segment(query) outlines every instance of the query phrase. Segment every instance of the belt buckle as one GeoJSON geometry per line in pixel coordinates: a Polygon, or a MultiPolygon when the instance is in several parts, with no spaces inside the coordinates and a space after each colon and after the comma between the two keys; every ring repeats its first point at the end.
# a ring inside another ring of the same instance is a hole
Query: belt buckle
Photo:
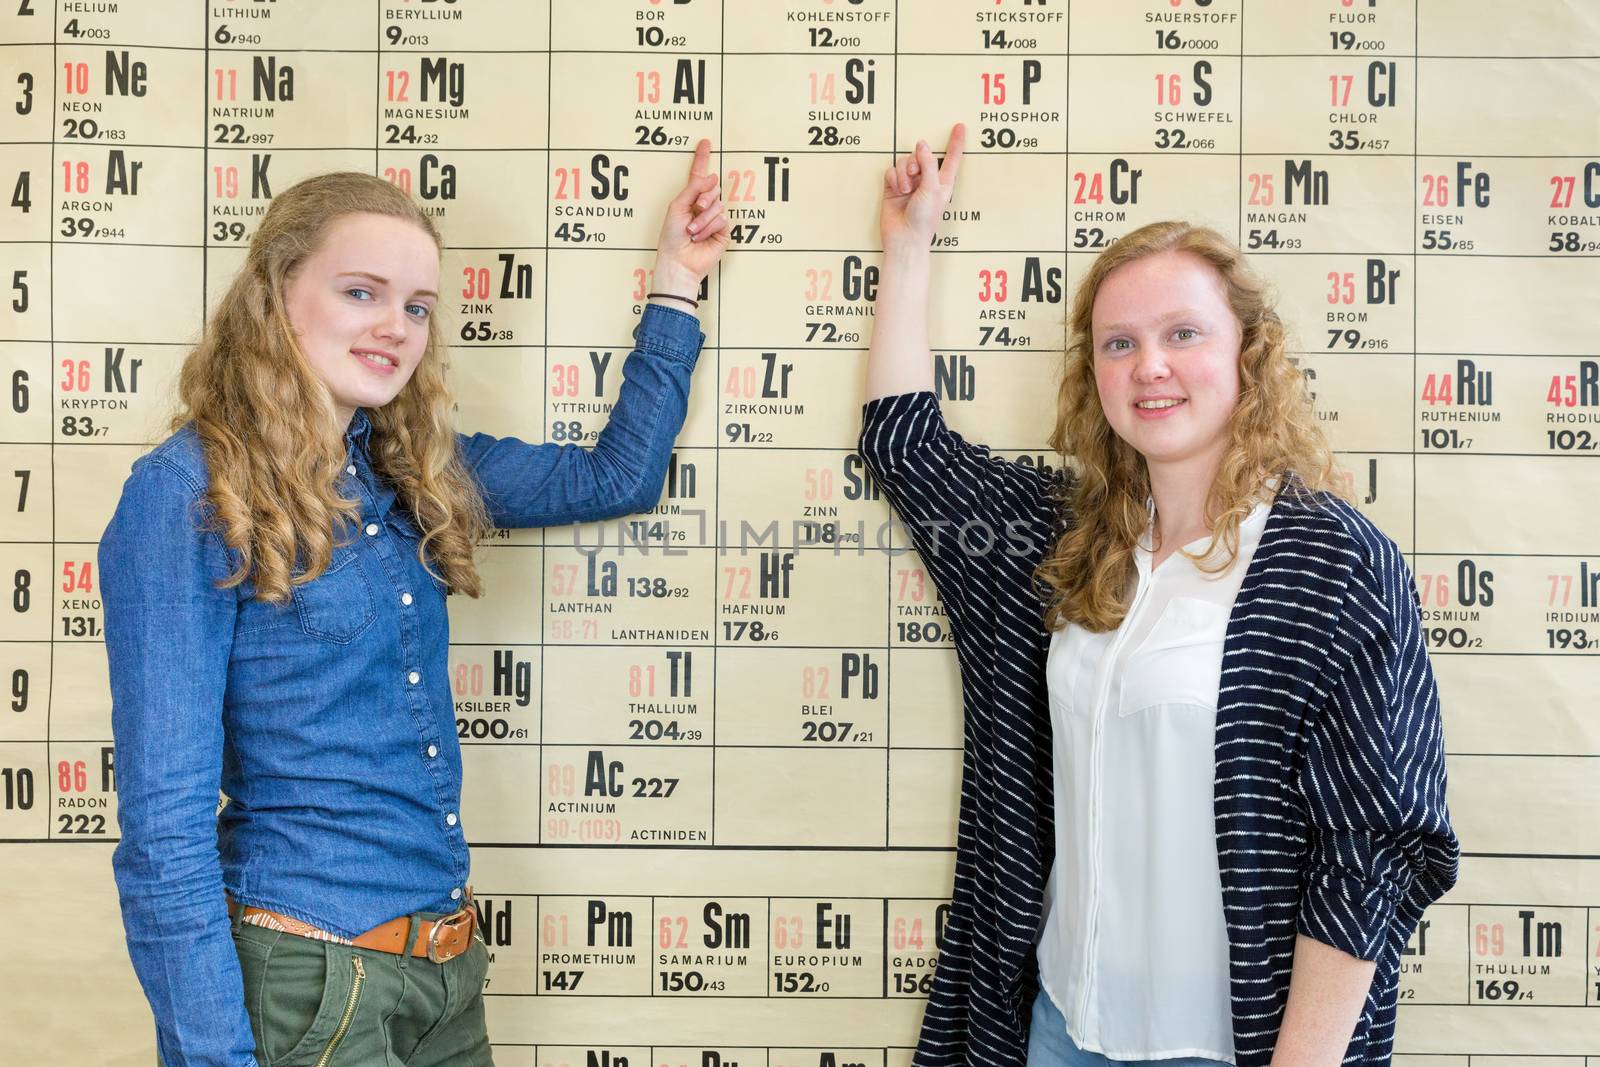
{"type": "MultiPolygon", "coordinates": [[[[443,963],[461,954],[460,950],[441,955],[439,940],[441,933],[447,930],[453,932],[464,925],[470,929],[472,925],[474,916],[471,909],[464,909],[454,914],[438,919],[431,924],[427,938],[427,958],[434,963],[443,963]]],[[[466,943],[470,948],[471,941],[469,936],[466,943]]]]}

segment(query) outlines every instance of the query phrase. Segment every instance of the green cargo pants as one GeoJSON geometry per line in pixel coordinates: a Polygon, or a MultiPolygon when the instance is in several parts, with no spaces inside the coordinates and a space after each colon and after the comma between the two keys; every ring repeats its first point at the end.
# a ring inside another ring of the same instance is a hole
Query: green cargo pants
{"type": "MultiPolygon", "coordinates": [[[[486,1030],[483,991],[489,952],[477,937],[467,952],[443,963],[310,939],[235,921],[232,934],[241,965],[248,1014],[256,1041],[256,1057],[262,1067],[493,1067],[486,1030]]],[[[419,913],[422,921],[438,917],[419,913]]]]}

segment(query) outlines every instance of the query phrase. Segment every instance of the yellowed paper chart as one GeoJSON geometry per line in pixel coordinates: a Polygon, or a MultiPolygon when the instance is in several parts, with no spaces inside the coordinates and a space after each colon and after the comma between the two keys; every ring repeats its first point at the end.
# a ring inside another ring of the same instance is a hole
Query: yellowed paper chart
{"type": "Polygon", "coordinates": [[[1429,912],[1404,959],[1396,1061],[1404,1067],[1597,1067],[1600,1051],[1600,120],[1600,7],[1575,0],[240,0],[0,0],[0,681],[0,1058],[8,1063],[149,1064],[154,1027],[127,960],[110,869],[118,803],[95,547],[132,461],[163,434],[180,365],[275,191],[329,169],[373,172],[415,195],[442,227],[450,351],[461,428],[535,441],[592,442],[616,397],[663,210],[701,136],[713,139],[736,244],[708,282],[691,407],[657,508],[615,523],[494,533],[480,552],[488,596],[453,600],[450,666],[466,775],[462,809],[491,964],[488,1023],[501,1067],[909,1065],[946,911],[961,764],[961,711],[950,619],[854,447],[879,268],[876,198],[892,156],[965,121],[970,151],[936,247],[931,322],[939,397],[953,427],[1007,455],[1044,463],[1067,302],[1098,249],[1144,222],[1179,216],[1220,228],[1270,277],[1358,502],[1409,553],[1444,698],[1452,811],[1466,853],[1460,885],[1429,912]]]}

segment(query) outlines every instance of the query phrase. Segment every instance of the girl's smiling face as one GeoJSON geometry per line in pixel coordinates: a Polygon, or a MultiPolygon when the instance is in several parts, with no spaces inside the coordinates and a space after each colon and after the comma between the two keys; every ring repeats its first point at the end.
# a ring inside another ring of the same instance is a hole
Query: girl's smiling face
{"type": "Polygon", "coordinates": [[[429,337],[429,320],[438,302],[439,250],[427,233],[411,221],[384,215],[360,213],[337,218],[328,228],[318,249],[300,265],[284,286],[285,307],[298,344],[314,374],[328,390],[342,431],[358,407],[380,408],[399,394],[420,362],[429,337]]]}
{"type": "Polygon", "coordinates": [[[1239,396],[1240,326],[1227,299],[1220,274],[1200,257],[1189,252],[1164,252],[1121,265],[1105,276],[1096,294],[1092,315],[1095,378],[1100,401],[1111,429],[1153,465],[1211,460],[1213,472],[1230,444],[1229,421],[1239,396]]]}

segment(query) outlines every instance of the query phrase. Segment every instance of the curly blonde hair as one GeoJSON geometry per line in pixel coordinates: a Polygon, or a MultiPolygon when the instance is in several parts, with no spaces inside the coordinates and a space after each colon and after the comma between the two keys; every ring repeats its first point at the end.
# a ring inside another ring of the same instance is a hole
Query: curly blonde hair
{"type": "MultiPolygon", "coordinates": [[[[285,286],[303,262],[319,248],[333,222],[356,213],[370,213],[409,220],[441,245],[438,230],[407,194],[375,176],[342,171],[305,179],[275,197],[251,240],[246,259],[182,367],[178,385],[179,406],[171,428],[193,423],[208,465],[213,523],[241,562],[220,585],[226,589],[251,579],[257,599],[280,604],[288,601],[291,586],[313,580],[327,569],[336,540],[359,518],[359,502],[341,497],[336,488],[345,461],[344,427],[336,426],[331,396],[305,360],[285,311],[285,286]]],[[[482,585],[473,560],[474,545],[489,525],[480,491],[458,457],[442,337],[435,317],[429,317],[427,345],[419,365],[399,394],[383,408],[369,409],[371,457],[376,473],[388,480],[422,532],[418,558],[454,591],[479,597],[482,585]]]]}
{"type": "Polygon", "coordinates": [[[1230,444],[1208,494],[1206,512],[1213,534],[1204,552],[1190,556],[1209,572],[1225,571],[1237,556],[1240,526],[1271,479],[1290,491],[1323,490],[1344,494],[1328,442],[1315,419],[1305,379],[1286,353],[1286,332],[1265,282],[1248,267],[1240,250],[1216,231],[1177,220],[1145,225],[1118,239],[1096,259],[1075,293],[1051,447],[1068,458],[1076,473],[1060,501],[1071,523],[1035,571],[1047,589],[1046,628],[1054,631],[1073,621],[1093,633],[1116,629],[1128,611],[1136,573],[1135,548],[1148,526],[1149,473],[1142,456],[1114,432],[1101,407],[1095,377],[1092,313],[1099,286],[1116,268],[1151,255],[1181,251],[1198,257],[1215,269],[1241,329],[1238,400],[1228,422],[1230,444]]]}

